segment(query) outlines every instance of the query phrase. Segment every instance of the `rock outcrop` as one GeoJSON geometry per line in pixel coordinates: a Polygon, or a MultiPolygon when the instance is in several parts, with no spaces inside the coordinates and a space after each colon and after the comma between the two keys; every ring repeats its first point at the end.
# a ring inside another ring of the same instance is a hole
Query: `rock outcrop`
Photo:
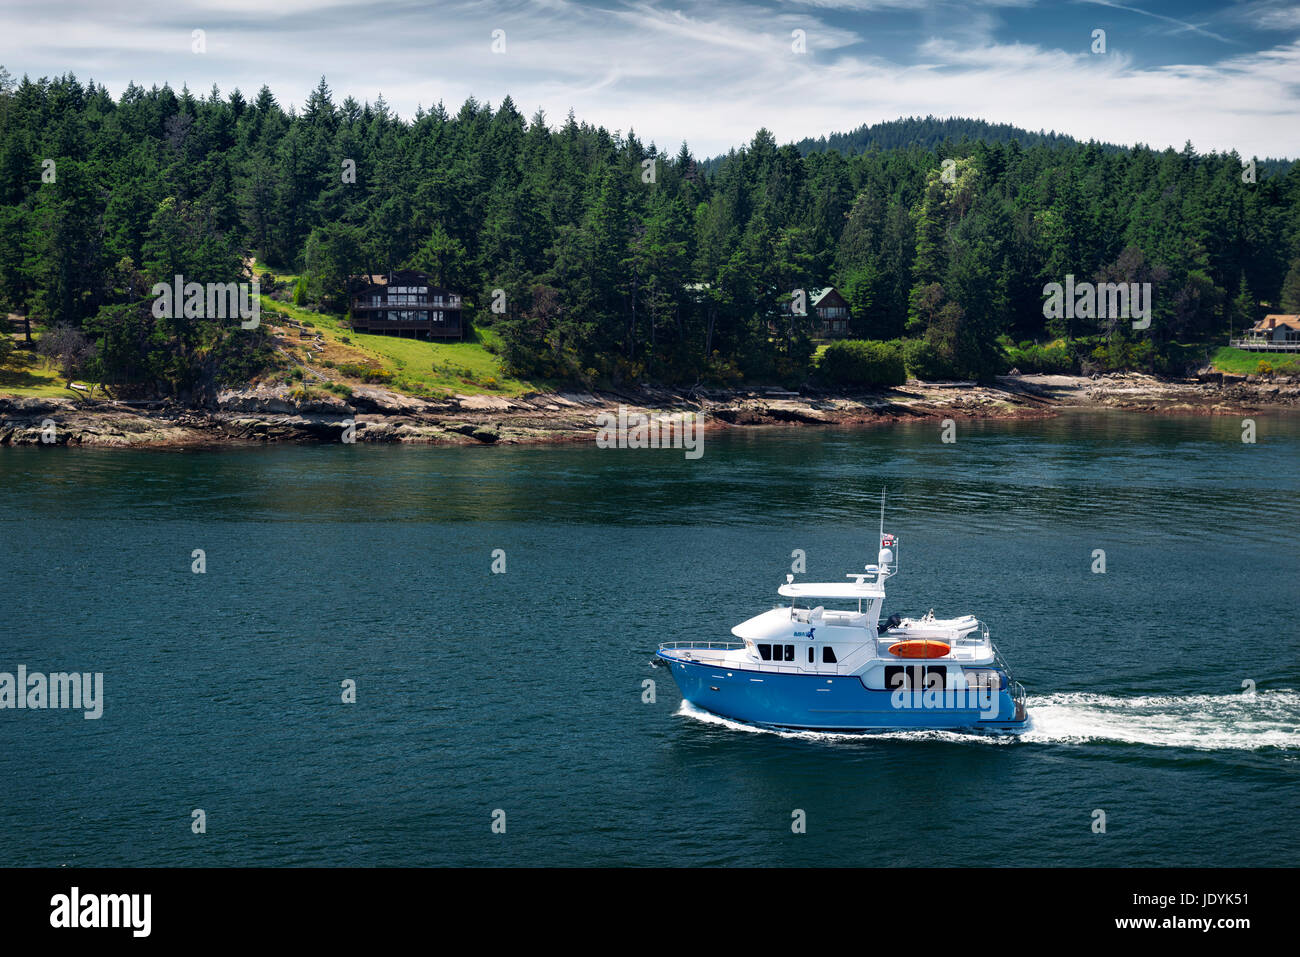
{"type": "Polygon", "coordinates": [[[706,430],[766,425],[840,425],[882,423],[921,418],[1022,418],[1048,416],[1065,407],[1093,407],[1176,413],[1237,414],[1269,408],[1300,408],[1300,383],[1288,377],[1245,377],[1206,373],[1191,380],[1169,380],[1129,373],[1094,377],[1047,375],[1003,376],[994,384],[909,382],[898,388],[852,395],[774,390],[752,391],[709,389],[675,390],[648,387],[626,392],[574,391],[513,396],[463,395],[431,400],[374,387],[355,387],[349,396],[268,386],[221,392],[211,408],[196,409],[165,401],[114,402],[53,398],[0,397],[0,445],[193,446],[239,442],[389,442],[474,445],[593,440],[601,413],[617,414],[620,404],[630,413],[697,413],[706,430]]]}

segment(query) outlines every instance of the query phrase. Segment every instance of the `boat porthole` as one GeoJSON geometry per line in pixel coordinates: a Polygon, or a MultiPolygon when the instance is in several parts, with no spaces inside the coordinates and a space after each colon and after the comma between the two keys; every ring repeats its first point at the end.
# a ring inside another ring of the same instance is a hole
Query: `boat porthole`
{"type": "Polygon", "coordinates": [[[716,692],[720,689],[716,686],[710,686],[710,690],[716,692]]]}

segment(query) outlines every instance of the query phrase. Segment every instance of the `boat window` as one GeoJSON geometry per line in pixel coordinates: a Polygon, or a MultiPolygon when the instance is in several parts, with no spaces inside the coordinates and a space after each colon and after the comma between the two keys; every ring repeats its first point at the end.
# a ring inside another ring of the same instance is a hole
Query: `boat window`
{"type": "Polygon", "coordinates": [[[771,660],[771,646],[767,644],[758,644],[757,648],[761,658],[763,661],[771,660]]]}
{"type": "Polygon", "coordinates": [[[924,687],[923,682],[924,666],[918,666],[886,665],[885,670],[885,686],[887,690],[896,690],[900,688],[907,690],[920,689],[924,687]]]}
{"type": "Polygon", "coordinates": [[[788,644],[784,646],[785,654],[784,658],[787,661],[793,662],[795,660],[794,649],[794,644],[788,644]]]}
{"type": "Polygon", "coordinates": [[[824,646],[822,650],[823,658],[823,663],[836,663],[837,659],[833,648],[829,646],[824,646]]]}
{"type": "Polygon", "coordinates": [[[808,663],[815,663],[815,650],[813,646],[809,644],[807,656],[808,663]]]}
{"type": "Polygon", "coordinates": [[[885,685],[887,690],[896,690],[900,688],[907,690],[945,690],[947,683],[947,666],[921,666],[917,665],[907,666],[895,665],[885,667],[885,685]]]}

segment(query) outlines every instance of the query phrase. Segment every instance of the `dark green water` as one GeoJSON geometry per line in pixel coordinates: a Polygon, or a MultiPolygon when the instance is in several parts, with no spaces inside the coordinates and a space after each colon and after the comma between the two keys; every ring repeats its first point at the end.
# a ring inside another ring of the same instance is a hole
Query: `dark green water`
{"type": "Polygon", "coordinates": [[[704,458],[689,463],[680,452],[559,448],[289,447],[197,452],[0,449],[1,671],[103,671],[106,705],[99,721],[71,711],[0,710],[0,865],[473,864],[1294,865],[1300,840],[1300,418],[1258,416],[1258,443],[1242,444],[1240,419],[1107,415],[960,426],[956,445],[941,444],[936,423],[872,430],[769,429],[706,439],[704,458]],[[891,582],[888,612],[980,615],[1029,693],[1034,729],[1018,741],[926,733],[872,738],[750,731],[685,713],[670,677],[646,664],[661,639],[727,639],[730,626],[772,605],[795,548],[807,551],[808,579],[838,580],[873,558],[880,487],[890,487],[889,529],[901,537],[902,574],[891,582]],[[340,703],[342,680],[357,681],[357,703],[340,703]],[[192,809],[206,810],[207,834],[191,833],[192,809]],[[206,550],[206,575],[191,573],[191,552],[206,550]],[[793,810],[807,812],[807,834],[791,833],[793,810]],[[490,573],[495,548],[506,550],[506,574],[490,573]],[[491,833],[493,809],[506,811],[506,834],[491,833]],[[644,679],[657,680],[657,703],[642,703],[644,679]],[[1096,548],[1106,550],[1106,574],[1091,573],[1096,548]],[[1106,811],[1106,834],[1092,833],[1094,809],[1106,811]]]}

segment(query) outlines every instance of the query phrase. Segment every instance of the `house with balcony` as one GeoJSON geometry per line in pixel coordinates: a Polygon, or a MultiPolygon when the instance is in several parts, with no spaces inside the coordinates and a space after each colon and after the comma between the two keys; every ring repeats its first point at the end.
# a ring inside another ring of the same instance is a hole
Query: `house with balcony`
{"type": "Polygon", "coordinates": [[[1270,314],[1254,324],[1246,333],[1245,338],[1229,340],[1231,346],[1251,351],[1280,352],[1300,352],[1300,315],[1270,314]]]}
{"type": "Polygon", "coordinates": [[[838,337],[848,335],[850,312],[847,300],[832,286],[812,291],[810,300],[817,319],[814,329],[818,337],[838,337]]]}
{"type": "Polygon", "coordinates": [[[461,294],[432,284],[427,274],[413,270],[399,270],[387,274],[350,277],[350,326],[358,333],[381,334],[435,340],[463,340],[465,331],[461,294]]]}
{"type": "MultiPolygon", "coordinates": [[[[808,290],[805,295],[805,308],[811,311],[809,330],[813,338],[831,338],[849,335],[850,312],[848,303],[834,286],[808,290]]],[[[787,322],[793,308],[794,296],[780,303],[780,317],[787,322]]],[[[775,335],[779,328],[777,322],[769,322],[769,329],[775,335]]]]}

